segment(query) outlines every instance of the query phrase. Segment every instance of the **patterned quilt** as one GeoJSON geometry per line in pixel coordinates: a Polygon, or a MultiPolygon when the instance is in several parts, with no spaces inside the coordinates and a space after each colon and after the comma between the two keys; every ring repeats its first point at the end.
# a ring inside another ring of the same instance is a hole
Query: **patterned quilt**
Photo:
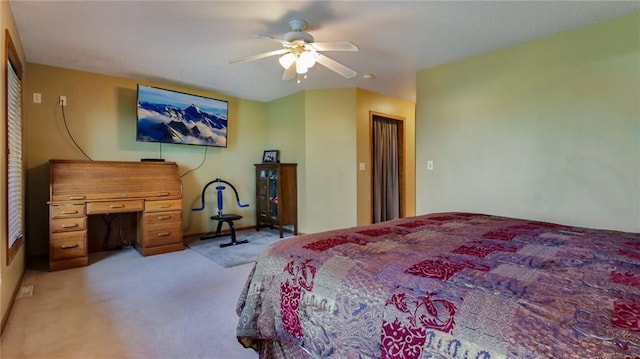
{"type": "Polygon", "coordinates": [[[366,226],[294,237],[280,241],[263,252],[256,264],[238,303],[238,339],[244,346],[256,349],[262,358],[551,358],[640,359],[640,234],[582,228],[525,220],[469,213],[439,213],[397,220],[366,226]]]}

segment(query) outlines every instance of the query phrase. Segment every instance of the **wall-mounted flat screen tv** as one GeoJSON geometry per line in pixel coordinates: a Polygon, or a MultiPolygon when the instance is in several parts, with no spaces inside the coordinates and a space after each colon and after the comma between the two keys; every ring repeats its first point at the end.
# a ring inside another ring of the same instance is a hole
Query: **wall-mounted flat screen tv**
{"type": "Polygon", "coordinates": [[[137,89],[137,116],[136,137],[138,142],[152,142],[220,147],[227,147],[228,121],[228,101],[216,99],[138,84],[137,89]]]}

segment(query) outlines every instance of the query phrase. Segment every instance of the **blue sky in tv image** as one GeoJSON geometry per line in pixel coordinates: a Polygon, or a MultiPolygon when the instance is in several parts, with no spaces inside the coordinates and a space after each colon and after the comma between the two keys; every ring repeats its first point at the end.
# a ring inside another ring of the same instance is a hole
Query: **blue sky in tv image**
{"type": "Polygon", "coordinates": [[[195,105],[202,111],[215,114],[226,119],[228,112],[228,104],[226,101],[178,92],[149,86],[139,85],[138,96],[138,102],[141,96],[143,97],[144,101],[157,104],[171,104],[177,107],[186,108],[191,105],[195,105]]]}
{"type": "Polygon", "coordinates": [[[226,147],[228,105],[226,101],[220,100],[142,85],[138,85],[137,114],[137,140],[141,141],[226,147]]]}

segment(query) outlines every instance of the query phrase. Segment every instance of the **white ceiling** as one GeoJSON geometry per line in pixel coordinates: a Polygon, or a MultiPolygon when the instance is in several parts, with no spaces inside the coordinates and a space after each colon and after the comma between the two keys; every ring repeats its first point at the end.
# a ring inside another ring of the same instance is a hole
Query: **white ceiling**
{"type": "Polygon", "coordinates": [[[640,1],[184,1],[98,1],[10,0],[27,62],[200,89],[258,101],[270,101],[305,89],[356,87],[415,102],[416,71],[559,32],[640,11],[640,1]],[[276,56],[245,63],[229,64],[230,60],[281,48],[280,44],[253,36],[259,34],[279,37],[289,30],[290,19],[305,19],[309,24],[308,31],[319,41],[351,41],[359,47],[359,53],[324,52],[329,56],[358,72],[357,78],[347,80],[318,64],[309,71],[309,77],[301,83],[281,80],[282,70],[276,56]],[[362,79],[364,74],[375,74],[375,80],[362,79]]]}

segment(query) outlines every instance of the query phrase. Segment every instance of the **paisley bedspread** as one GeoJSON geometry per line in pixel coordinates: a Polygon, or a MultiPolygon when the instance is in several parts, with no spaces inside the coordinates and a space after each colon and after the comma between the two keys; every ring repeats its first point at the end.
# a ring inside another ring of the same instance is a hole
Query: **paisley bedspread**
{"type": "Polygon", "coordinates": [[[549,358],[640,359],[640,234],[582,228],[534,221],[468,213],[437,213],[365,226],[294,237],[280,241],[263,252],[256,264],[238,303],[238,339],[244,346],[256,349],[262,358],[403,358],[549,358]]]}

